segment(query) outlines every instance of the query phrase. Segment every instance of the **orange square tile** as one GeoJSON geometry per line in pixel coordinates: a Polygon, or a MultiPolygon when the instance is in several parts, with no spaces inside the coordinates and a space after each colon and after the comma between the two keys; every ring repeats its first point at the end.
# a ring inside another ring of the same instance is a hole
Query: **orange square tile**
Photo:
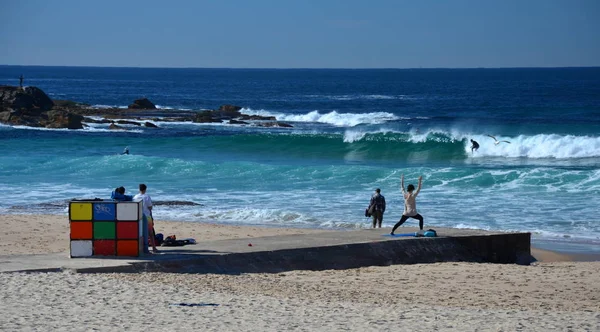
{"type": "Polygon", "coordinates": [[[139,241],[137,240],[117,240],[117,256],[139,256],[140,254],[139,245],[139,241]]]}
{"type": "Polygon", "coordinates": [[[91,240],[93,236],[93,227],[92,222],[80,221],[71,221],[70,224],[70,239],[75,240],[73,239],[80,240],[91,240]]]}

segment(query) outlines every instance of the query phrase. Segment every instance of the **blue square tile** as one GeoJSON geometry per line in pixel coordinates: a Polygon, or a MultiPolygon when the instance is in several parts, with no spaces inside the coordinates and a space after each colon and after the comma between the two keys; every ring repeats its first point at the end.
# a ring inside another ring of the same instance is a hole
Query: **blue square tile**
{"type": "Polygon", "coordinates": [[[111,202],[112,203],[93,203],[93,219],[96,221],[114,221],[116,217],[116,207],[115,209],[116,204],[111,202]]]}

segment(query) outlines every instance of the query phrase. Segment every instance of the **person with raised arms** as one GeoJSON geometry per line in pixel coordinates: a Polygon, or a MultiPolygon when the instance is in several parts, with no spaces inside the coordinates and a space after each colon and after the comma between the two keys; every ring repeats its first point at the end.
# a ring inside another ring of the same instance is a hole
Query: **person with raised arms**
{"type": "Polygon", "coordinates": [[[416,192],[413,184],[409,184],[405,192],[404,185],[404,176],[402,173],[401,180],[401,188],[405,201],[405,208],[402,216],[400,220],[394,226],[390,234],[394,235],[395,230],[405,222],[409,217],[419,220],[419,226],[420,230],[423,230],[423,217],[417,212],[416,205],[416,198],[420,191],[422,187],[422,176],[419,176],[418,181],[418,186],[416,192]]]}

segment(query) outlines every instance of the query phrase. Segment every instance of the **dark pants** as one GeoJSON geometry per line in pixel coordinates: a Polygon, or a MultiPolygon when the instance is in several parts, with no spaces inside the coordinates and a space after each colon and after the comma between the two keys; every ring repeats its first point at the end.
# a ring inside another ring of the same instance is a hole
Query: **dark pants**
{"type": "Polygon", "coordinates": [[[419,221],[419,226],[420,230],[423,230],[423,217],[419,214],[414,215],[416,216],[410,216],[402,215],[402,216],[398,223],[395,224],[393,228],[391,233],[394,233],[395,230],[405,222],[408,218],[412,218],[420,220],[419,221]]]}
{"type": "Polygon", "coordinates": [[[378,224],[379,228],[381,228],[381,226],[383,218],[383,213],[384,212],[375,210],[372,215],[373,220],[372,223],[374,229],[378,224]]]}

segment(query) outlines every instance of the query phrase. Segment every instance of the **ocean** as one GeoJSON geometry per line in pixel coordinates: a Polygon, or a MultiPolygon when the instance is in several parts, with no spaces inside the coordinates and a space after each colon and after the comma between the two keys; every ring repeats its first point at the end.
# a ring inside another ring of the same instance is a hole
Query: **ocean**
{"type": "MultiPolygon", "coordinates": [[[[191,201],[200,205],[156,206],[155,219],[195,222],[282,227],[351,229],[371,227],[363,213],[375,188],[380,188],[388,203],[383,226],[393,226],[404,211],[399,179],[404,173],[407,185],[423,175],[423,188],[417,200],[418,211],[425,217],[425,228],[447,227],[532,232],[535,244],[572,251],[600,252],[600,68],[428,69],[329,70],[325,69],[184,69],[0,66],[0,84],[18,85],[18,78],[23,73],[25,85],[41,87],[52,99],[68,99],[100,107],[125,107],[137,98],[147,97],[165,111],[217,109],[222,103],[243,106],[242,113],[272,116],[294,128],[267,128],[247,125],[207,124],[155,121],[159,128],[128,126],[126,131],[113,132],[104,124],[92,124],[85,130],[40,129],[0,125],[0,214],[27,213],[66,214],[66,201],[73,198],[109,198],[114,187],[125,186],[128,194],[136,194],[138,183],[146,183],[154,201],[191,201]],[[470,139],[477,141],[481,147],[472,154],[470,139]],[[489,134],[511,143],[495,144],[489,134]],[[127,145],[132,154],[119,155],[127,145]]],[[[414,218],[404,225],[417,226],[414,218]]]]}

